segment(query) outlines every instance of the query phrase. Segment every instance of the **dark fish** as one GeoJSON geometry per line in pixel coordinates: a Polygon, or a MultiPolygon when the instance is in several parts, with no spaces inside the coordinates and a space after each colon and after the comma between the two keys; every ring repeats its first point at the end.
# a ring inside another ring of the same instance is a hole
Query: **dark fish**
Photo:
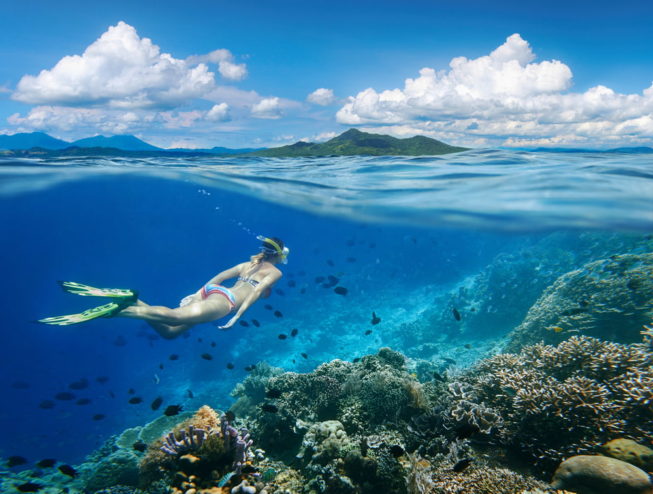
{"type": "Polygon", "coordinates": [[[72,400],[75,399],[75,395],[73,393],[67,392],[60,392],[55,395],[55,398],[59,400],[66,401],[72,400]]]}
{"type": "Polygon", "coordinates": [[[283,316],[283,315],[280,311],[276,310],[275,312],[274,310],[274,316],[280,318],[284,317],[283,316]]]}
{"type": "Polygon", "coordinates": [[[306,353],[302,352],[300,355],[305,359],[308,359],[308,355],[306,353]]]}
{"type": "Polygon", "coordinates": [[[293,280],[289,280],[287,284],[289,288],[290,286],[291,288],[296,286],[296,282],[293,280]]]}
{"type": "Polygon", "coordinates": [[[452,308],[452,312],[453,316],[457,322],[461,320],[461,315],[457,309],[456,308],[452,308]]]}
{"type": "Polygon", "coordinates": [[[161,362],[159,365],[159,369],[162,370],[164,369],[164,366],[161,362]]]}
{"type": "Polygon", "coordinates": [[[183,407],[180,405],[170,405],[164,410],[164,415],[169,416],[174,416],[178,414],[182,411],[183,407]]]}
{"type": "Polygon", "coordinates": [[[69,388],[75,390],[79,390],[87,388],[89,384],[88,379],[84,378],[69,384],[69,388]]]}
{"type": "Polygon", "coordinates": [[[348,289],[344,287],[340,286],[338,286],[334,288],[334,292],[337,294],[342,295],[347,295],[348,291],[348,289]]]}
{"type": "Polygon", "coordinates": [[[92,417],[93,420],[98,421],[104,419],[106,416],[103,414],[97,414],[92,417]]]}
{"type": "Polygon", "coordinates": [[[322,283],[325,279],[325,277],[321,276],[317,276],[319,277],[316,277],[314,281],[315,281],[316,284],[322,283]]]}
{"type": "Polygon", "coordinates": [[[453,471],[458,473],[462,472],[473,462],[473,458],[465,458],[461,460],[460,460],[454,465],[452,469],[453,471]]]}
{"type": "Polygon", "coordinates": [[[187,394],[188,398],[192,399],[193,397],[194,399],[194,395],[192,391],[193,390],[187,389],[187,394]]]}
{"type": "Polygon", "coordinates": [[[299,332],[297,328],[293,328],[290,333],[292,337],[296,337],[298,333],[299,332]]]}
{"type": "Polygon", "coordinates": [[[226,364],[226,368],[230,370],[234,369],[234,367],[235,367],[233,363],[230,362],[226,364]]]}
{"type": "Polygon", "coordinates": [[[203,339],[201,338],[197,338],[197,342],[202,343],[203,341],[203,339]]]}
{"type": "Polygon", "coordinates": [[[111,398],[115,398],[115,394],[112,390],[111,392],[110,390],[109,395],[111,398]]]}
{"type": "Polygon", "coordinates": [[[254,370],[256,366],[254,365],[249,365],[245,367],[244,366],[244,370],[248,372],[250,372],[254,370]]]}
{"type": "Polygon", "coordinates": [[[300,291],[300,294],[305,294],[306,292],[306,288],[302,288],[300,291]]]}
{"type": "Polygon", "coordinates": [[[405,454],[405,451],[403,447],[399,445],[391,445],[390,450],[391,454],[396,458],[398,458],[405,454]]]}
{"type": "Polygon", "coordinates": [[[442,360],[452,365],[456,364],[456,361],[453,359],[445,357],[442,357],[442,360]]]}
{"type": "Polygon", "coordinates": [[[37,492],[43,488],[44,488],[44,485],[31,482],[27,482],[16,486],[13,486],[20,492],[37,492]]]}
{"type": "Polygon", "coordinates": [[[133,449],[140,452],[144,452],[147,448],[147,444],[139,440],[133,444],[133,449]]]}
{"type": "Polygon", "coordinates": [[[106,383],[109,379],[109,377],[105,376],[100,376],[96,378],[96,381],[101,384],[102,384],[106,383]]]}
{"type": "Polygon", "coordinates": [[[273,388],[266,391],[266,397],[275,399],[281,397],[282,393],[280,390],[276,389],[273,388]]]}
{"type": "Polygon", "coordinates": [[[135,390],[133,388],[129,388],[128,390],[128,394],[135,394],[135,390]]]}
{"type": "Polygon", "coordinates": [[[44,409],[51,409],[55,407],[55,402],[50,400],[44,400],[39,404],[39,408],[44,409]]]}
{"type": "Polygon", "coordinates": [[[264,307],[267,310],[271,310],[274,308],[269,304],[265,304],[264,307]]]}
{"type": "Polygon", "coordinates": [[[472,345],[468,343],[464,345],[464,348],[469,349],[473,348],[472,347],[472,345]]]}
{"type": "Polygon", "coordinates": [[[281,296],[285,296],[285,292],[282,290],[277,288],[276,290],[275,288],[275,293],[276,293],[281,296]]]}
{"type": "Polygon", "coordinates": [[[208,353],[203,353],[201,356],[202,359],[207,360],[211,360],[214,358],[208,353]]]}
{"type": "Polygon", "coordinates": [[[372,330],[368,330],[370,329],[366,330],[364,334],[366,335],[370,335],[372,332],[372,330]]]}
{"type": "Polygon", "coordinates": [[[159,396],[152,401],[151,406],[150,404],[151,409],[155,411],[159,409],[159,408],[163,402],[163,398],[159,396]]]}
{"type": "Polygon", "coordinates": [[[247,327],[249,327],[249,323],[247,321],[243,320],[239,320],[239,324],[242,326],[247,327]]]}
{"type": "Polygon", "coordinates": [[[36,463],[36,466],[40,468],[50,468],[54,466],[57,462],[57,460],[55,459],[43,459],[36,463]]]}
{"type": "Polygon", "coordinates": [[[278,412],[278,407],[272,404],[268,403],[265,403],[261,405],[261,409],[265,412],[270,413],[274,413],[278,412]]]}
{"type": "Polygon", "coordinates": [[[282,333],[278,335],[278,339],[283,340],[287,339],[287,335],[282,333]]]}
{"type": "Polygon", "coordinates": [[[260,324],[258,320],[254,319],[252,319],[252,324],[256,327],[260,327],[260,324]]]}
{"type": "Polygon", "coordinates": [[[12,388],[17,389],[27,389],[30,387],[29,383],[28,383],[24,381],[16,381],[12,383],[12,388]]]}
{"type": "Polygon", "coordinates": [[[76,404],[79,405],[84,406],[82,405],[87,405],[91,403],[91,400],[87,398],[82,398],[78,400],[77,400],[76,404]]]}
{"type": "Polygon", "coordinates": [[[329,266],[333,267],[334,266],[334,262],[330,259],[329,258],[326,262],[329,266]]]}
{"type": "Polygon", "coordinates": [[[26,464],[28,460],[24,457],[14,455],[16,456],[11,456],[7,459],[6,466],[10,468],[21,465],[26,464]]]}
{"type": "Polygon", "coordinates": [[[444,382],[445,380],[445,379],[441,374],[436,371],[434,371],[433,374],[434,381],[435,380],[444,382]]]}
{"type": "Polygon", "coordinates": [[[359,362],[362,359],[358,357],[357,357],[355,358],[354,358],[352,362],[355,363],[359,362]]]}
{"type": "Polygon", "coordinates": [[[381,322],[381,320],[373,311],[372,316],[371,324],[374,325],[375,325],[381,322]]]}
{"type": "Polygon", "coordinates": [[[295,364],[296,363],[296,359],[292,359],[292,363],[295,364]]]}
{"type": "Polygon", "coordinates": [[[214,348],[216,347],[216,342],[211,342],[211,347],[214,348]]]}
{"type": "Polygon", "coordinates": [[[142,403],[143,399],[141,397],[137,397],[137,396],[129,399],[128,402],[131,404],[138,404],[142,403]]]}
{"type": "Polygon", "coordinates": [[[72,477],[70,478],[74,478],[77,476],[77,472],[72,466],[65,464],[64,465],[60,465],[58,468],[59,471],[65,475],[72,477]]]}
{"type": "Polygon", "coordinates": [[[338,277],[332,275],[328,275],[328,282],[333,285],[337,284],[339,282],[339,278],[336,278],[338,277]]]}

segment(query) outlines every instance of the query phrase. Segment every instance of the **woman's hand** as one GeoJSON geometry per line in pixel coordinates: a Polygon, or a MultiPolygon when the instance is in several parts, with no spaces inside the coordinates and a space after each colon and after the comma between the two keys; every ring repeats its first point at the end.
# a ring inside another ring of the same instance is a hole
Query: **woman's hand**
{"type": "Polygon", "coordinates": [[[236,315],[234,315],[225,325],[219,326],[218,325],[218,329],[227,330],[229,329],[236,323],[240,316],[236,315]]]}
{"type": "Polygon", "coordinates": [[[183,307],[194,302],[194,299],[196,295],[195,293],[185,297],[180,301],[179,306],[179,307],[183,307]]]}

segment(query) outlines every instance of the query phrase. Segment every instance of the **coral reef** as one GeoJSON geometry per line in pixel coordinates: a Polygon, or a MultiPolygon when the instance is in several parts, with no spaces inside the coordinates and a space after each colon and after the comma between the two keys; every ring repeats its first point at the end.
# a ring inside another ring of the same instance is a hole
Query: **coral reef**
{"type": "Polygon", "coordinates": [[[546,343],[556,343],[576,333],[623,343],[641,342],[640,330],[653,318],[653,307],[650,303],[653,293],[653,253],[619,255],[589,263],[560,277],[546,289],[529,311],[524,320],[511,334],[506,351],[517,351],[522,346],[542,341],[546,343]]]}
{"type": "Polygon", "coordinates": [[[650,473],[653,473],[653,449],[626,438],[618,438],[610,441],[599,448],[602,454],[630,463],[650,473]]]}
{"type": "Polygon", "coordinates": [[[555,347],[539,344],[525,348],[518,354],[502,354],[485,360],[450,385],[452,400],[449,411],[452,428],[471,427],[493,444],[506,446],[529,455],[551,468],[562,459],[575,454],[591,452],[600,444],[615,437],[628,437],[641,441],[645,440],[653,429],[653,354],[642,344],[623,345],[587,337],[573,337],[555,347]]]}

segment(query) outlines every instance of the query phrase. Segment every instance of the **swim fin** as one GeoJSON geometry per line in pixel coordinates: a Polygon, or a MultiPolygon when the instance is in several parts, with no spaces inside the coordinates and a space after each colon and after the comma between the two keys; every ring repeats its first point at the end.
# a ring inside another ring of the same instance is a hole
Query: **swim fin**
{"type": "Polygon", "coordinates": [[[127,301],[122,301],[118,302],[111,302],[107,304],[88,309],[80,313],[61,316],[50,317],[36,321],[38,322],[53,325],[58,325],[62,326],[80,323],[95,319],[101,317],[112,317],[131,303],[127,301]]]}
{"type": "Polygon", "coordinates": [[[71,281],[58,281],[59,284],[64,291],[81,296],[88,296],[103,297],[121,299],[129,299],[136,300],[138,294],[137,290],[112,288],[98,288],[71,281]]]}

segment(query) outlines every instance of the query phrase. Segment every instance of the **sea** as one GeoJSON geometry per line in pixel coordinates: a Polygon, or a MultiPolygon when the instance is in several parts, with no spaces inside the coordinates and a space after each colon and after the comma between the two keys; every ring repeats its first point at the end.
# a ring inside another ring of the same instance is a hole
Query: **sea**
{"type": "Polygon", "coordinates": [[[0,255],[2,270],[0,337],[1,366],[0,457],[21,456],[27,461],[15,471],[48,457],[74,466],[114,435],[157,418],[168,404],[192,411],[205,404],[225,410],[233,403],[232,391],[260,362],[302,374],[334,359],[352,361],[387,346],[413,359],[452,363],[461,370],[501,351],[502,345],[546,289],[560,277],[595,261],[621,255],[653,253],[653,155],[612,152],[573,153],[480,149],[445,156],[277,158],[241,157],[81,157],[29,158],[0,157],[0,255]],[[57,282],[64,279],[94,286],[136,289],[146,303],[173,307],[219,272],[259,252],[258,235],[279,237],[291,250],[271,297],[257,302],[230,331],[218,330],[219,323],[198,325],[177,339],[163,340],[143,321],[124,318],[102,318],[78,325],[50,326],[34,322],[44,317],[75,313],[107,301],[63,292],[57,282]],[[160,396],[164,407],[154,411],[150,404],[160,396]],[[463,296],[483,285],[485,292],[463,296]]]}

